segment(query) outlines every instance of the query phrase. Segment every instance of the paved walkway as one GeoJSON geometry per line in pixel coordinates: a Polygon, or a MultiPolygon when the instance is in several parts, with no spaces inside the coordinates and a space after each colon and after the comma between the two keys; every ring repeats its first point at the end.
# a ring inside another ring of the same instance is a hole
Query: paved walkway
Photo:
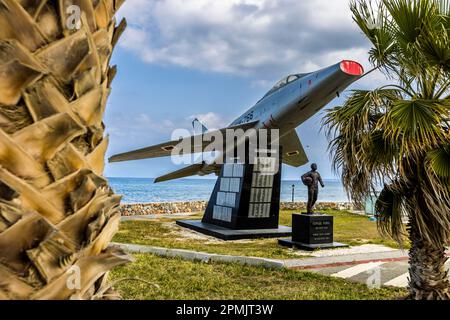
{"type": "MultiPolygon", "coordinates": [[[[285,261],[286,267],[294,269],[300,269],[305,270],[360,283],[366,284],[370,287],[390,286],[401,287],[407,287],[408,283],[408,255],[407,251],[399,250],[393,250],[384,252],[375,252],[345,255],[331,256],[311,258],[300,260],[289,260],[285,261]]],[[[450,272],[450,258],[447,263],[447,267],[450,272]]]]}
{"type": "MultiPolygon", "coordinates": [[[[353,265],[339,266],[325,266],[320,268],[309,270],[311,271],[330,276],[346,279],[352,281],[366,284],[371,287],[389,286],[402,287],[406,287],[408,284],[408,261],[404,259],[402,260],[392,261],[386,260],[366,262],[359,262],[353,265]]],[[[450,259],[447,263],[447,268],[450,272],[450,259]]]]}

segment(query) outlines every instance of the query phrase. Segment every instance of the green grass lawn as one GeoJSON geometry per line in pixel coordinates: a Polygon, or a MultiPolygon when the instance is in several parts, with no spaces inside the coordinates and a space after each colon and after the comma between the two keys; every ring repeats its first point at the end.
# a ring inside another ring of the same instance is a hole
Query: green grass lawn
{"type": "Polygon", "coordinates": [[[159,286],[159,289],[142,281],[126,281],[120,282],[114,286],[121,294],[124,299],[137,299],[141,300],[150,299],[195,299],[212,299],[216,300],[239,299],[245,300],[276,299],[296,300],[311,299],[329,300],[366,299],[397,299],[406,296],[406,290],[394,288],[369,289],[364,285],[311,273],[284,269],[279,270],[233,264],[192,262],[179,259],[157,257],[149,254],[137,254],[135,262],[123,267],[115,268],[111,274],[113,280],[125,278],[138,278],[159,286]]]}
{"type": "MultiPolygon", "coordinates": [[[[122,222],[118,234],[114,237],[113,241],[121,243],[127,243],[156,246],[160,247],[184,249],[214,253],[284,259],[295,258],[299,257],[294,250],[279,246],[276,239],[265,239],[230,241],[212,240],[207,240],[202,237],[197,238],[191,237],[192,233],[183,228],[176,226],[174,221],[182,218],[164,218],[147,221],[130,221],[122,222]]],[[[354,214],[344,211],[339,211],[327,210],[323,212],[335,216],[334,223],[334,233],[335,241],[343,242],[351,245],[366,244],[383,244],[396,248],[396,244],[392,241],[381,238],[377,230],[375,222],[369,221],[367,217],[354,214]]],[[[294,211],[282,211],[280,214],[280,224],[290,226],[291,224],[291,216],[294,211]]],[[[200,214],[187,219],[201,219],[200,214]]]]}

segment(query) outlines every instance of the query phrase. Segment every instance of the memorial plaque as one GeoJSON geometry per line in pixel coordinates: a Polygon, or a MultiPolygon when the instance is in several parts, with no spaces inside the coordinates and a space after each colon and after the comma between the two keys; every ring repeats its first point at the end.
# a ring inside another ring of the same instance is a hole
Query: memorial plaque
{"type": "Polygon", "coordinates": [[[233,176],[236,177],[243,177],[244,169],[244,165],[242,164],[234,164],[233,171],[233,176]]]}
{"type": "Polygon", "coordinates": [[[217,197],[216,204],[220,206],[221,206],[225,205],[226,199],[226,193],[222,192],[218,192],[217,197]]]}
{"type": "Polygon", "coordinates": [[[251,218],[257,218],[258,216],[257,208],[256,208],[254,204],[249,204],[248,217],[251,218]]]}
{"type": "Polygon", "coordinates": [[[250,204],[249,207],[249,218],[268,218],[270,215],[270,204],[250,204]]]}
{"type": "Polygon", "coordinates": [[[274,179],[274,176],[272,175],[263,174],[257,173],[253,173],[252,187],[267,188],[272,188],[274,179]]]}
{"type": "Polygon", "coordinates": [[[214,206],[213,213],[213,218],[220,221],[230,222],[231,220],[232,213],[232,209],[230,208],[219,206],[214,206]]]}
{"type": "Polygon", "coordinates": [[[271,188],[267,188],[269,189],[265,189],[266,191],[264,195],[264,201],[262,202],[269,203],[270,203],[272,198],[272,193],[273,189],[271,188]]]}
{"type": "Polygon", "coordinates": [[[220,191],[230,191],[230,179],[228,178],[221,178],[220,185],[220,191]]]}
{"type": "Polygon", "coordinates": [[[223,165],[223,177],[233,177],[233,171],[234,165],[232,164],[227,164],[227,163],[223,165]]]}
{"type": "Polygon", "coordinates": [[[223,216],[223,220],[227,222],[231,222],[232,216],[232,208],[225,207],[227,208],[224,208],[223,216]]]}
{"type": "Polygon", "coordinates": [[[310,226],[311,230],[310,236],[310,243],[329,243],[333,242],[333,219],[328,219],[330,220],[312,221],[310,226]]]}
{"type": "Polygon", "coordinates": [[[333,216],[317,214],[311,215],[298,214],[294,214],[292,221],[293,231],[292,240],[295,242],[299,242],[309,244],[318,244],[333,243],[333,216]]]}
{"type": "Polygon", "coordinates": [[[251,192],[250,201],[252,203],[266,203],[271,202],[272,189],[270,188],[252,188],[251,192]]]}
{"type": "Polygon", "coordinates": [[[277,159],[274,157],[260,157],[256,159],[256,163],[254,167],[254,172],[259,172],[263,174],[274,174],[277,170],[276,165],[277,159]]]}
{"type": "Polygon", "coordinates": [[[274,183],[274,175],[265,175],[261,176],[263,180],[263,187],[268,187],[272,188],[274,183]]]}
{"type": "Polygon", "coordinates": [[[222,212],[221,211],[221,207],[219,206],[214,206],[213,209],[213,218],[217,220],[221,220],[222,216],[221,217],[222,212]]]}
{"type": "Polygon", "coordinates": [[[264,202],[262,201],[264,189],[257,188],[253,188],[251,191],[251,195],[250,200],[251,203],[260,202],[264,202]]]}
{"type": "Polygon", "coordinates": [[[226,206],[231,207],[235,207],[236,203],[236,193],[230,192],[226,194],[226,206]]]}
{"type": "Polygon", "coordinates": [[[230,181],[230,185],[229,190],[230,192],[234,192],[239,193],[240,191],[240,178],[231,178],[230,181]]]}

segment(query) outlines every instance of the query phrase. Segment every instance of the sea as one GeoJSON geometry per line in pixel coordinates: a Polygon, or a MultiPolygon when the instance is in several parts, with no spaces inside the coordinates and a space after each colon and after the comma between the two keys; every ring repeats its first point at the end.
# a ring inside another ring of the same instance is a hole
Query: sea
{"type": "MultiPolygon", "coordinates": [[[[138,178],[108,178],[110,185],[115,192],[123,196],[122,203],[126,203],[130,204],[137,203],[170,202],[187,201],[208,200],[215,185],[216,179],[182,179],[154,184],[154,179],[138,178]]],[[[347,202],[348,199],[340,180],[324,180],[325,188],[319,190],[319,202],[347,202]]],[[[281,192],[281,201],[292,201],[292,186],[294,186],[294,201],[307,201],[307,187],[302,184],[299,180],[295,181],[286,180],[282,181],[281,192]]]]}

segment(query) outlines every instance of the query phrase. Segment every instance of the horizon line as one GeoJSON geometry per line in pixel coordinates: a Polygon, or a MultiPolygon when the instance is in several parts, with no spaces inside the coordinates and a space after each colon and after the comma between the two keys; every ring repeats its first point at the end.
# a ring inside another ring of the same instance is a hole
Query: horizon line
{"type": "MultiPolygon", "coordinates": [[[[157,178],[155,177],[148,177],[150,178],[142,177],[133,177],[115,176],[103,176],[107,179],[141,179],[154,180],[157,178]]],[[[191,177],[193,178],[182,178],[176,180],[182,180],[215,180],[218,178],[197,178],[191,177]]],[[[341,179],[337,178],[323,178],[323,180],[328,180],[341,181],[341,179]]],[[[301,181],[301,179],[299,178],[297,179],[282,179],[282,181],[301,181]]]]}

